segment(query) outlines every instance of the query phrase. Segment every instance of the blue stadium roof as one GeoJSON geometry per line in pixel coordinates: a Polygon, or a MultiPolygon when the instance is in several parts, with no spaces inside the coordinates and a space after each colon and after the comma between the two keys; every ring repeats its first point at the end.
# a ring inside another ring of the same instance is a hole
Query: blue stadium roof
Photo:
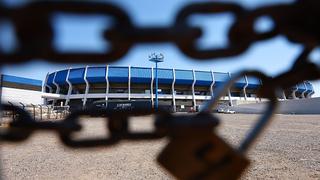
{"type": "MultiPolygon", "coordinates": [[[[106,83],[106,78],[111,83],[128,83],[130,78],[131,83],[140,84],[147,84],[152,82],[152,77],[155,78],[155,69],[150,68],[146,67],[115,66],[109,66],[107,72],[107,66],[96,66],[92,67],[88,67],[87,72],[85,73],[86,67],[80,68],[70,69],[70,72],[68,80],[73,84],[85,84],[85,74],[86,74],[86,79],[90,84],[99,83],[106,83]]],[[[195,86],[209,86],[212,84],[216,87],[221,85],[228,80],[234,75],[229,73],[193,70],[171,69],[159,68],[158,73],[159,85],[164,84],[168,85],[173,83],[175,78],[175,85],[182,85],[191,86],[195,81],[195,86]]],[[[259,79],[252,77],[247,76],[247,80],[243,77],[237,80],[233,87],[241,89],[248,83],[247,89],[257,89],[262,85],[259,79]]],[[[49,74],[47,82],[48,85],[54,87],[53,81],[59,85],[65,84],[66,76],[68,70],[62,70],[57,72],[57,74],[53,73],[49,74]]],[[[307,89],[310,93],[313,89],[312,85],[307,81],[305,87],[303,83],[298,85],[298,92],[303,92],[307,89]]]]}
{"type": "Polygon", "coordinates": [[[8,82],[13,83],[26,85],[39,86],[41,87],[42,86],[42,82],[41,80],[37,80],[28,78],[20,77],[9,75],[2,75],[2,81],[4,82],[8,82]]]}

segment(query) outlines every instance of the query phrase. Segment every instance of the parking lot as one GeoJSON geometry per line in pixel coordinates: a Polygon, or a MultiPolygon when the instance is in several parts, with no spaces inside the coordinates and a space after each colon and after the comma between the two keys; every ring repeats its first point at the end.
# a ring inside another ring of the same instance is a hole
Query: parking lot
{"type": "MultiPolygon", "coordinates": [[[[81,149],[71,149],[60,144],[55,134],[51,133],[36,133],[32,138],[25,142],[17,144],[1,143],[1,174],[3,179],[173,179],[170,175],[155,162],[156,156],[168,141],[166,139],[155,141],[143,141],[135,142],[123,141],[117,145],[112,147],[81,149]]],[[[247,154],[251,160],[251,165],[243,176],[242,179],[320,179],[320,116],[310,115],[276,115],[272,123],[264,134],[253,148],[247,154]]],[[[218,114],[221,119],[221,124],[218,128],[218,133],[226,139],[227,141],[236,146],[259,115],[229,114],[218,114]]],[[[87,129],[78,137],[97,136],[104,136],[104,124],[97,118],[83,121],[86,125],[87,129]]],[[[150,116],[137,120],[132,128],[135,130],[147,130],[151,129],[150,116]]]]}

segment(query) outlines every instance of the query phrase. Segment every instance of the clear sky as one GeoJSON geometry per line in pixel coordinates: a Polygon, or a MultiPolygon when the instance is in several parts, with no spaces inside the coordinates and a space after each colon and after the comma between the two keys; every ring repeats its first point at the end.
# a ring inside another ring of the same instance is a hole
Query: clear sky
{"type": "MultiPolygon", "coordinates": [[[[200,62],[190,58],[181,53],[174,45],[169,43],[155,44],[140,44],[133,47],[128,54],[118,61],[110,64],[115,65],[124,65],[152,67],[152,63],[148,61],[148,55],[154,52],[159,53],[163,53],[165,57],[165,62],[158,65],[161,67],[183,69],[212,70],[222,72],[235,72],[244,69],[257,69],[274,76],[289,69],[292,63],[302,50],[302,46],[298,44],[294,44],[290,42],[283,36],[278,36],[269,40],[259,42],[250,47],[246,52],[236,57],[216,59],[217,61],[209,60],[205,62],[200,62]]],[[[108,50],[108,42],[103,41],[102,36],[103,31],[110,26],[110,18],[101,16],[76,16],[68,14],[58,14],[54,19],[56,37],[55,42],[56,47],[61,51],[78,50],[92,52],[103,52],[108,50]]],[[[140,26],[167,26],[173,23],[175,15],[179,9],[188,4],[200,1],[182,0],[111,0],[117,5],[123,8],[129,14],[135,25],[140,26]]],[[[226,35],[228,29],[234,20],[233,16],[226,13],[221,14],[207,15],[194,15],[189,20],[190,24],[204,28],[204,35],[198,42],[201,48],[219,47],[223,47],[228,44],[226,35]]],[[[7,74],[21,76],[39,79],[43,79],[47,73],[66,68],[73,67],[84,66],[84,64],[54,64],[39,60],[34,60],[28,63],[16,65],[7,65],[2,68],[2,73],[7,74]]],[[[289,3],[294,2],[291,0],[228,0],[228,2],[238,2],[246,8],[251,9],[270,4],[279,3],[289,3]]],[[[9,50],[15,46],[14,40],[9,26],[1,29],[2,33],[0,44],[1,47],[5,47],[9,50]]],[[[267,18],[261,18],[255,25],[256,28],[262,31],[272,27],[272,21],[267,18]]],[[[313,82],[316,93],[314,96],[320,96],[320,82],[313,82]]],[[[5,1],[12,6],[19,5],[25,0],[15,2],[10,0],[5,1]]]]}

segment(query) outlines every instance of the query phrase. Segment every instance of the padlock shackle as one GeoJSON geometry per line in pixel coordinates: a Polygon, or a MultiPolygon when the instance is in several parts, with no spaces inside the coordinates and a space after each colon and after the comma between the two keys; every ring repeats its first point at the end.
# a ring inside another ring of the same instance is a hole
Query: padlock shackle
{"type": "Polygon", "coordinates": [[[270,100],[266,109],[266,110],[260,118],[259,118],[252,129],[247,133],[245,138],[244,139],[240,144],[238,150],[239,152],[244,153],[249,149],[254,142],[262,133],[264,128],[266,128],[269,123],[271,122],[273,114],[276,109],[277,105],[277,101],[274,101],[270,100]]]}
{"type": "MultiPolygon", "coordinates": [[[[266,110],[263,114],[258,120],[254,127],[249,132],[244,139],[240,144],[238,150],[242,153],[246,152],[254,142],[258,136],[262,133],[263,130],[270,121],[277,106],[277,100],[274,89],[270,88],[270,92],[266,93],[268,94],[263,94],[270,100],[267,106],[266,110]]],[[[200,112],[205,113],[211,113],[213,108],[215,108],[218,104],[220,98],[225,95],[226,91],[239,79],[245,75],[260,78],[264,85],[264,82],[270,81],[271,78],[260,72],[256,71],[244,71],[237,73],[233,76],[232,76],[230,80],[226,82],[221,86],[218,87],[215,92],[213,97],[206,103],[200,111],[200,112]]],[[[261,96],[261,94],[258,95],[261,96]]]]}

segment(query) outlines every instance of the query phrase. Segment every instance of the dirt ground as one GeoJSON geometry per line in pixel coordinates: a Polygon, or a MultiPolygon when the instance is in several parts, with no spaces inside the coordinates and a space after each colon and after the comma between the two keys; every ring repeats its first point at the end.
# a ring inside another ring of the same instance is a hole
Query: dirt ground
{"type": "MultiPolygon", "coordinates": [[[[156,156],[167,143],[166,139],[155,141],[143,141],[135,142],[123,141],[118,145],[111,147],[84,149],[71,149],[60,144],[55,134],[51,133],[37,133],[27,141],[19,144],[1,143],[1,179],[173,179],[172,176],[158,165],[155,160],[156,156]]],[[[255,145],[247,154],[251,160],[251,165],[243,175],[242,179],[320,179],[320,116],[312,115],[276,115],[272,123],[264,134],[255,145]]],[[[258,116],[259,115],[246,115],[236,114],[234,115],[219,115],[221,118],[221,124],[218,129],[218,133],[235,146],[237,145],[258,116]]],[[[104,125],[101,120],[95,119],[90,119],[90,121],[83,121],[87,128],[84,132],[78,135],[79,137],[96,136],[102,137],[105,133],[104,129],[104,125]]],[[[131,128],[135,130],[150,130],[152,126],[149,116],[135,121],[134,125],[131,128]]]]}

